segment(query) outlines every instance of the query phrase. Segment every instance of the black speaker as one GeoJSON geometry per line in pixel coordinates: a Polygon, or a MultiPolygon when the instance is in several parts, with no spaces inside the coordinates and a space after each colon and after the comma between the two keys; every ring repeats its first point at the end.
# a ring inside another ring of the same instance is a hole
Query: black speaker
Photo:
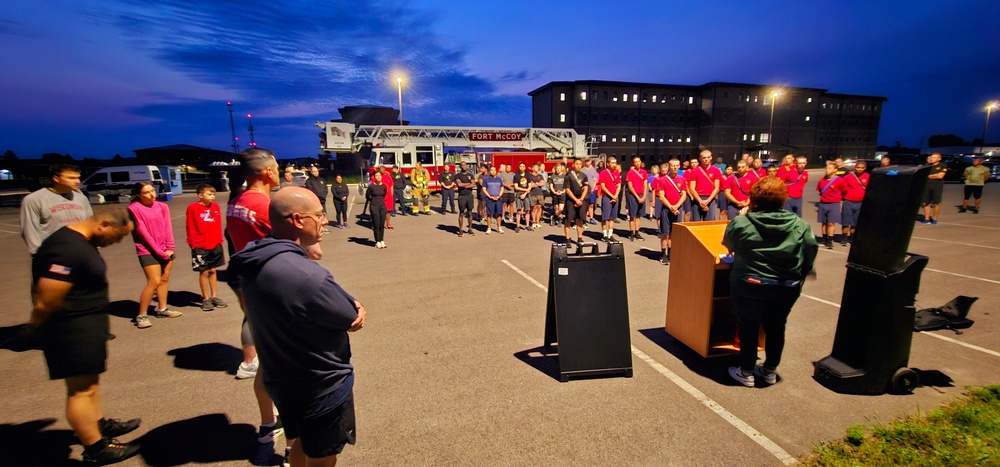
{"type": "Polygon", "coordinates": [[[907,251],[916,220],[919,207],[931,166],[890,166],[876,169],[871,174],[871,178],[863,201],[847,262],[887,274],[900,271],[907,258],[907,251]]]}

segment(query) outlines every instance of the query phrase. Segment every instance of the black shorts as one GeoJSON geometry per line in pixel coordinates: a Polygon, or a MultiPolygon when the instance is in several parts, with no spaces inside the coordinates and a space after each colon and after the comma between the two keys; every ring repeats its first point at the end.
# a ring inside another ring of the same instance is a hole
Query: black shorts
{"type": "Polygon", "coordinates": [[[504,204],[513,204],[515,201],[515,194],[511,191],[506,191],[502,196],[502,200],[504,204]]]}
{"type": "Polygon", "coordinates": [[[467,214],[471,213],[474,209],[474,197],[470,194],[460,194],[458,197],[458,209],[460,214],[467,214]]]}
{"type": "Polygon", "coordinates": [[[169,262],[175,260],[175,255],[172,254],[169,259],[165,260],[154,256],[150,254],[137,256],[142,268],[159,264],[161,267],[165,267],[169,262]]]}
{"type": "Polygon", "coordinates": [[[967,200],[971,198],[981,199],[983,189],[983,185],[966,185],[964,188],[964,199],[967,200]]]}
{"type": "Polygon", "coordinates": [[[53,318],[43,324],[38,330],[41,345],[49,371],[49,377],[53,380],[86,375],[97,375],[106,371],[107,345],[109,334],[109,315],[104,311],[65,319],[53,318]]]}
{"type": "Polygon", "coordinates": [[[928,181],[922,198],[922,204],[926,205],[933,204],[940,204],[942,200],[943,188],[943,182],[937,181],[928,181]]]}
{"type": "Polygon", "coordinates": [[[565,217],[565,222],[568,226],[577,220],[583,221],[586,220],[586,215],[589,205],[588,201],[585,198],[583,202],[578,208],[571,199],[567,199],[563,210],[565,217]]]}
{"type": "Polygon", "coordinates": [[[341,453],[346,444],[356,445],[356,428],[353,391],[342,404],[330,411],[315,417],[303,418],[288,418],[283,414],[282,422],[285,430],[286,439],[298,439],[306,455],[311,458],[321,458],[341,453]]]}
{"type": "Polygon", "coordinates": [[[225,265],[225,259],[221,244],[214,249],[208,250],[197,248],[192,248],[192,270],[200,272],[211,269],[215,269],[225,265]]]}

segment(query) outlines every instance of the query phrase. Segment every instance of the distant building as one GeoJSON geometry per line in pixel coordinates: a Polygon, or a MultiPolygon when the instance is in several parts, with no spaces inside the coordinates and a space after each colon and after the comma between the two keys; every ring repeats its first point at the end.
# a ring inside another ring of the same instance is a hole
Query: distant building
{"type": "MultiPolygon", "coordinates": [[[[173,145],[132,150],[136,154],[135,162],[144,165],[191,165],[199,167],[208,167],[212,162],[221,161],[231,161],[236,156],[230,151],[223,151],[183,144],[173,145]]],[[[129,165],[127,164],[111,164],[115,165],[129,165]]]]}
{"type": "Polygon", "coordinates": [[[675,157],[682,160],[695,157],[704,148],[730,162],[746,152],[777,159],[789,153],[808,156],[812,162],[835,157],[868,157],[875,151],[884,97],[828,93],[825,89],[784,87],[772,107],[772,86],[751,84],[712,82],[698,86],[602,81],[572,81],[549,83],[528,93],[532,98],[532,127],[572,128],[597,142],[597,151],[620,157],[640,156],[645,162],[659,162],[675,157]]]}

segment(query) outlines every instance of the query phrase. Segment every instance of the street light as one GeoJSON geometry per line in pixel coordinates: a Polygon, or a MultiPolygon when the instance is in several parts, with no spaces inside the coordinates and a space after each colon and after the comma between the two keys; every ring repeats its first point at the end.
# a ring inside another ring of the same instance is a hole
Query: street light
{"type": "Polygon", "coordinates": [[[402,106],[402,98],[401,85],[403,80],[401,76],[396,78],[398,94],[399,114],[399,125],[401,126],[403,125],[402,106]]]}
{"type": "Polygon", "coordinates": [[[771,93],[771,100],[770,119],[768,135],[767,151],[769,158],[771,154],[770,148],[773,137],[773,125],[774,113],[775,101],[781,94],[781,90],[776,90],[771,93]]]}
{"type": "Polygon", "coordinates": [[[992,101],[987,104],[986,109],[987,114],[982,137],[980,149],[979,153],[982,154],[984,148],[988,125],[991,113],[995,109],[1000,108],[1000,104],[996,101],[992,101]]]}

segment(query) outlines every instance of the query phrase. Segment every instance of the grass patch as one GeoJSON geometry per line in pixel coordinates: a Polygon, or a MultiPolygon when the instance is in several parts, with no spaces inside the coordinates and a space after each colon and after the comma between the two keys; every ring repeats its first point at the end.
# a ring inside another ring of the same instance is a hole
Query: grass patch
{"type": "Polygon", "coordinates": [[[995,385],[972,390],[964,397],[924,416],[915,416],[892,422],[888,426],[876,425],[867,430],[861,425],[853,425],[847,429],[845,439],[825,444],[815,449],[813,453],[799,459],[802,465],[815,466],[905,465],[912,466],[933,466],[1000,465],[1000,386],[995,385]]]}

